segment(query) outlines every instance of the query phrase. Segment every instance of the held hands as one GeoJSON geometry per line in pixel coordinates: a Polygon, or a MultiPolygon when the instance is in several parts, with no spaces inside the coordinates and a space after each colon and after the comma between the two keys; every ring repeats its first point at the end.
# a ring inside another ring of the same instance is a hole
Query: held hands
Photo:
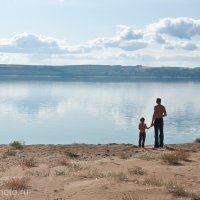
{"type": "Polygon", "coordinates": [[[149,127],[146,128],[149,129],[153,126],[154,126],[153,122],[149,127]]]}

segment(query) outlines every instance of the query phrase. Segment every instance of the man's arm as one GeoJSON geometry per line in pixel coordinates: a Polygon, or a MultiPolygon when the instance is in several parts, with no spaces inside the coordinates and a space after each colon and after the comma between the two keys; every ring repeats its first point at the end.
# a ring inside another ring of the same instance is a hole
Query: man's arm
{"type": "Polygon", "coordinates": [[[163,116],[163,117],[167,116],[167,113],[165,107],[163,106],[164,107],[163,116]]]}

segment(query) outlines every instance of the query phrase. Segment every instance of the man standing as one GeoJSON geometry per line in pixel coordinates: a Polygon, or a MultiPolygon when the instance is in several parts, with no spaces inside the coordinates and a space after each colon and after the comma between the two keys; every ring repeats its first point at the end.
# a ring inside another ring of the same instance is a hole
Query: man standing
{"type": "Polygon", "coordinates": [[[165,108],[162,104],[161,106],[161,99],[159,98],[158,97],[156,101],[157,105],[154,108],[154,114],[153,114],[151,126],[154,126],[155,136],[155,140],[154,147],[156,148],[163,147],[164,136],[163,129],[164,124],[163,121],[163,117],[167,116],[167,113],[165,108]]]}

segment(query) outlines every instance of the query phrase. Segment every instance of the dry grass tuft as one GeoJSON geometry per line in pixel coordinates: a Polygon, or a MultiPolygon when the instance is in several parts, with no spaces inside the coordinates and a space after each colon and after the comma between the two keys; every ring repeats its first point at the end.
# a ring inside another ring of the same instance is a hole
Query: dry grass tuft
{"type": "Polygon", "coordinates": [[[35,159],[33,158],[26,158],[28,159],[23,159],[21,163],[22,168],[26,167],[30,168],[33,167],[37,167],[37,163],[35,159]]]}
{"type": "Polygon", "coordinates": [[[190,197],[191,195],[191,200],[200,200],[200,193],[191,193],[191,194],[190,197]]]}
{"type": "Polygon", "coordinates": [[[178,165],[179,164],[179,160],[176,155],[175,153],[165,153],[161,155],[161,161],[162,159],[165,163],[166,162],[171,165],[178,165]]]}
{"type": "Polygon", "coordinates": [[[188,160],[190,156],[189,152],[183,151],[184,150],[180,150],[176,152],[175,152],[177,157],[179,157],[177,158],[183,161],[188,161],[188,160]]]}
{"type": "Polygon", "coordinates": [[[14,190],[27,190],[28,188],[28,184],[30,180],[31,179],[27,177],[23,177],[19,178],[20,177],[14,177],[16,178],[11,178],[8,180],[4,181],[3,187],[4,186],[9,189],[14,190]]]}
{"type": "Polygon", "coordinates": [[[182,150],[177,151],[172,153],[165,153],[161,155],[161,159],[165,162],[166,162],[171,165],[178,165],[180,160],[185,161],[187,161],[190,155],[189,153],[182,150]]]}
{"type": "Polygon", "coordinates": [[[186,197],[190,196],[188,192],[184,189],[183,185],[178,183],[174,181],[169,181],[166,186],[166,187],[170,193],[171,193],[176,197],[186,197]]]}
{"type": "Polygon", "coordinates": [[[61,169],[59,170],[55,170],[55,175],[58,176],[62,176],[66,175],[66,171],[63,169],[64,170],[61,169]]]}
{"type": "Polygon", "coordinates": [[[29,176],[44,177],[49,177],[51,173],[51,169],[50,168],[46,168],[46,169],[37,170],[33,170],[26,172],[26,175],[29,176]]]}
{"type": "Polygon", "coordinates": [[[19,200],[19,197],[15,195],[8,195],[10,196],[6,196],[2,199],[5,200],[19,200]]]}
{"type": "Polygon", "coordinates": [[[157,155],[153,155],[155,154],[148,152],[143,153],[145,154],[139,155],[139,157],[140,159],[148,161],[153,160],[155,160],[156,156],[157,155]]]}
{"type": "Polygon", "coordinates": [[[129,170],[130,175],[145,175],[146,174],[145,170],[140,167],[137,166],[133,168],[128,168],[128,172],[129,170]]]}
{"type": "Polygon", "coordinates": [[[5,159],[7,156],[16,156],[16,151],[12,150],[13,149],[8,148],[5,152],[3,156],[4,156],[5,159]]]}
{"type": "Polygon", "coordinates": [[[100,172],[96,169],[95,168],[93,169],[89,169],[86,171],[81,173],[80,176],[86,178],[93,178],[97,179],[106,177],[106,175],[100,172]]]}
{"type": "Polygon", "coordinates": [[[164,183],[162,179],[159,179],[154,176],[153,176],[149,178],[146,178],[144,181],[144,183],[145,185],[149,185],[153,186],[160,187],[164,185],[164,183]]]}
{"type": "Polygon", "coordinates": [[[121,159],[124,159],[125,160],[131,157],[131,155],[127,153],[123,152],[119,155],[120,160],[121,159]]]}
{"type": "Polygon", "coordinates": [[[69,162],[66,158],[62,158],[58,160],[58,164],[62,166],[66,166],[69,165],[69,162]]]}
{"type": "Polygon", "coordinates": [[[122,200],[143,200],[143,197],[138,194],[132,194],[134,195],[126,194],[127,193],[123,194],[122,200]]]}
{"type": "Polygon", "coordinates": [[[108,172],[107,177],[112,178],[117,182],[124,182],[128,181],[128,177],[126,173],[122,172],[116,173],[111,172],[113,173],[109,173],[108,172]]]}
{"type": "Polygon", "coordinates": [[[84,167],[79,164],[73,163],[68,163],[67,168],[69,172],[78,172],[84,169],[84,167]]]}

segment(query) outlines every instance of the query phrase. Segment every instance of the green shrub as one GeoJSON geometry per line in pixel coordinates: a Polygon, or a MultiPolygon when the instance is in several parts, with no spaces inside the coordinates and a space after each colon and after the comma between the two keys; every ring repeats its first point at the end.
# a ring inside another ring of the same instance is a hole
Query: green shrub
{"type": "Polygon", "coordinates": [[[200,138],[198,138],[194,141],[197,143],[200,143],[200,138]]]}
{"type": "Polygon", "coordinates": [[[22,150],[24,146],[25,145],[18,141],[12,141],[14,142],[10,143],[11,146],[17,149],[22,150]]]}
{"type": "Polygon", "coordinates": [[[71,158],[78,158],[79,156],[77,153],[73,152],[67,152],[67,156],[69,156],[71,158]]]}

